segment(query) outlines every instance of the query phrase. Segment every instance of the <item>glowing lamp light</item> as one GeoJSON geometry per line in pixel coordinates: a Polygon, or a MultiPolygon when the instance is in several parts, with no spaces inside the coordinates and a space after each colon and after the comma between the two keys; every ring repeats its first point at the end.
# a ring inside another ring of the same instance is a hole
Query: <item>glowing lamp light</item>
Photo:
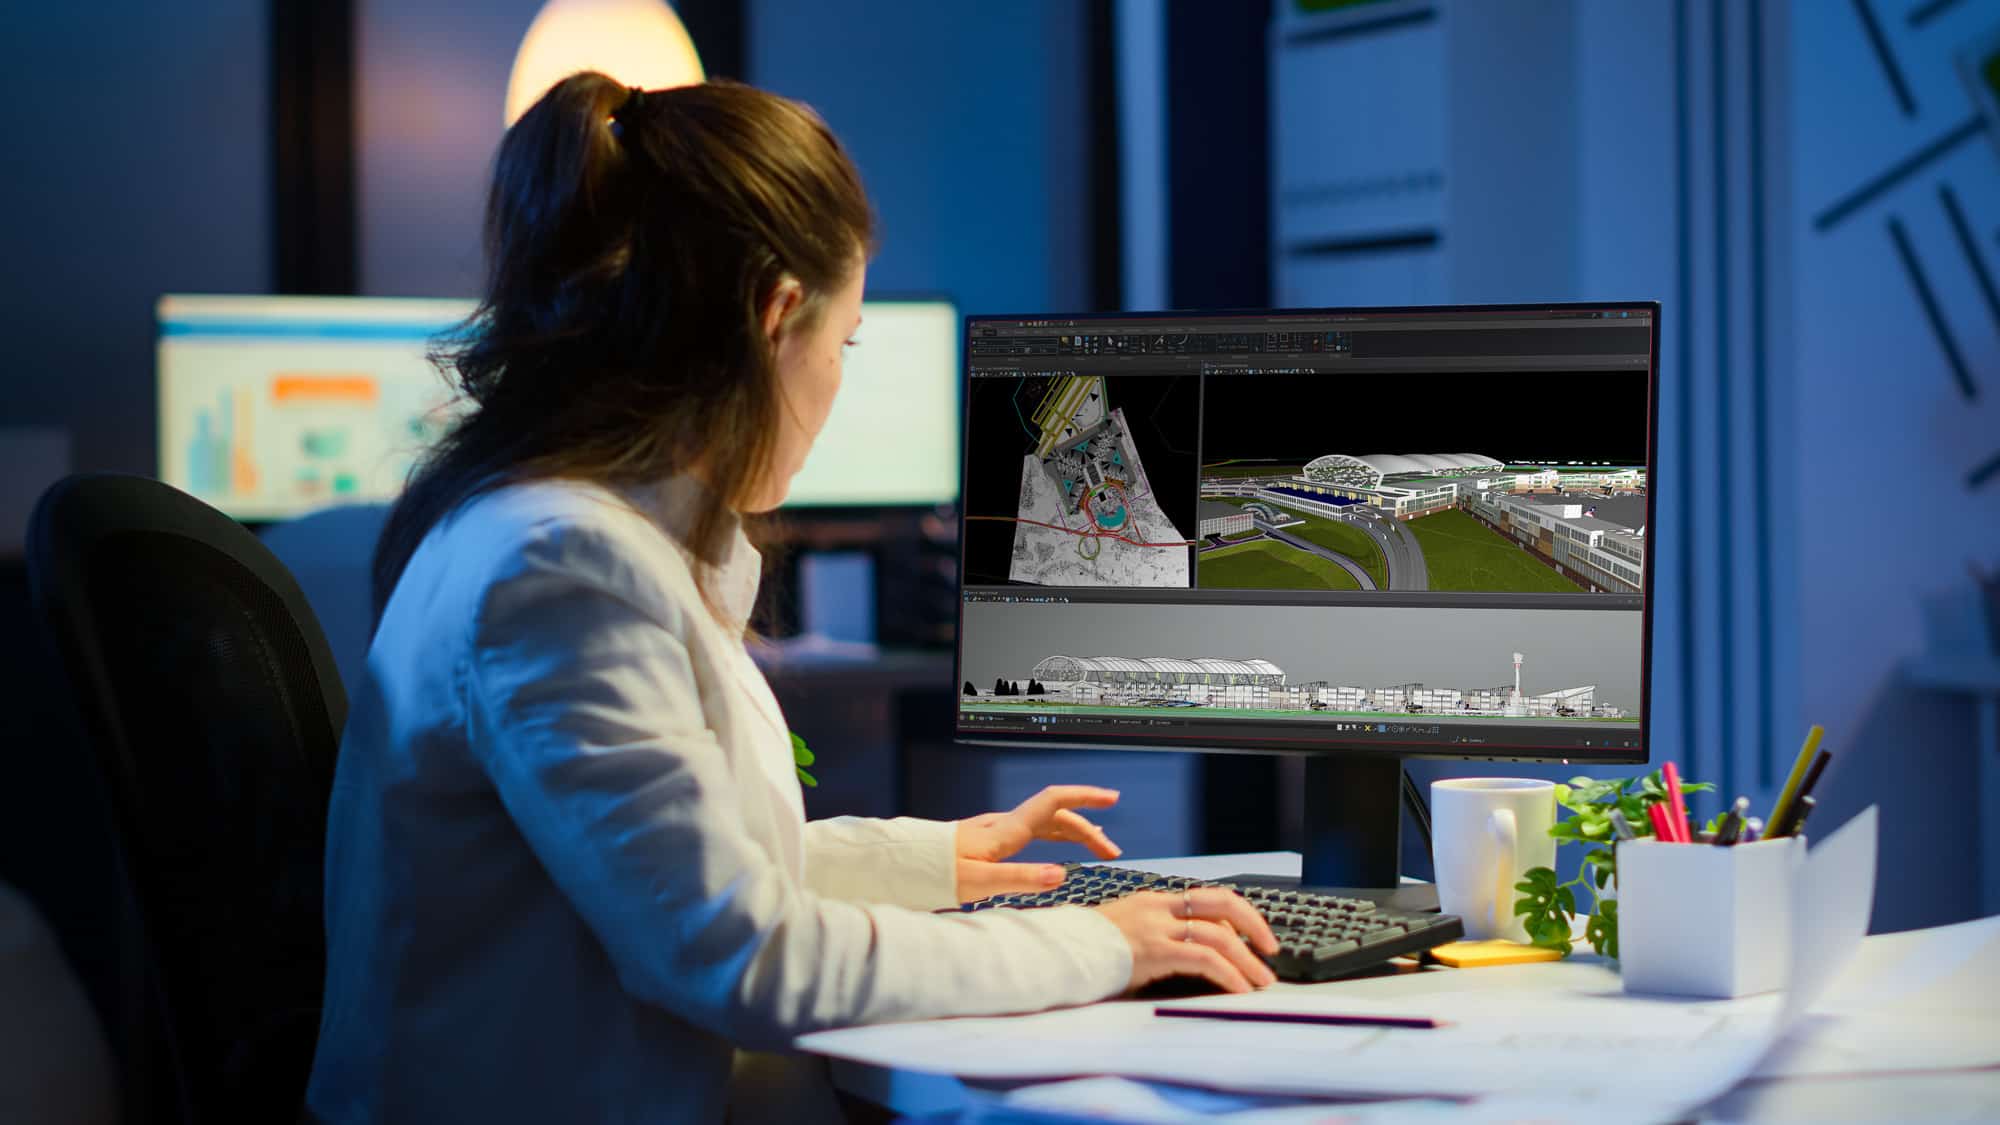
{"type": "Polygon", "coordinates": [[[528,28],[515,57],[506,94],[504,121],[509,127],[550,88],[574,72],[597,69],[628,86],[655,89],[697,84],[706,78],[693,42],[673,9],[661,0],[547,0],[528,28]]]}

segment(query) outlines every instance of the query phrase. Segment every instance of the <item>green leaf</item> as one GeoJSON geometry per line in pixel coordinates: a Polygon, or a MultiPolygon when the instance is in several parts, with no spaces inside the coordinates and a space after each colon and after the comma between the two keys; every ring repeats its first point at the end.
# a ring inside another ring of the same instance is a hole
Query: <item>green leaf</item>
{"type": "Polygon", "coordinates": [[[1704,782],[1682,782],[1681,789],[1684,794],[1696,792],[1711,791],[1715,789],[1715,784],[1704,782]]]}
{"type": "Polygon", "coordinates": [[[1583,865],[1592,876],[1594,889],[1601,891],[1615,873],[1616,865],[1615,852],[1609,849],[1599,848],[1585,855],[1583,865]]]}
{"type": "Polygon", "coordinates": [[[809,787],[817,787],[817,780],[803,768],[815,763],[815,756],[807,746],[803,738],[795,732],[788,732],[795,763],[795,771],[802,785],[809,787]]]}
{"type": "Polygon", "coordinates": [[[1564,911],[1574,911],[1573,894],[1565,887],[1558,886],[1556,872],[1550,867],[1535,867],[1524,873],[1524,877],[1514,888],[1524,894],[1514,905],[1514,914],[1522,918],[1524,927],[1536,944],[1559,949],[1565,953],[1569,951],[1569,927],[1564,911]]]}
{"type": "Polygon", "coordinates": [[[1573,892],[1566,886],[1557,889],[1556,899],[1566,917],[1573,917],[1576,912],[1576,905],[1573,892]]]}
{"type": "Polygon", "coordinates": [[[1585,937],[1599,954],[1614,959],[1618,957],[1618,938],[1617,899],[1598,902],[1595,914],[1591,916],[1586,925],[1585,937]]]}
{"type": "Polygon", "coordinates": [[[1550,916],[1530,920],[1526,927],[1533,944],[1542,947],[1556,949],[1566,956],[1572,951],[1572,944],[1569,925],[1559,917],[1550,916]]]}
{"type": "Polygon", "coordinates": [[[1583,836],[1590,839],[1603,839],[1609,837],[1611,829],[1608,819],[1602,818],[1588,818],[1583,823],[1580,830],[1583,836]]]}
{"type": "Polygon", "coordinates": [[[1554,786],[1554,793],[1556,802],[1561,805],[1568,806],[1571,793],[1571,787],[1559,783],[1554,786]]]}

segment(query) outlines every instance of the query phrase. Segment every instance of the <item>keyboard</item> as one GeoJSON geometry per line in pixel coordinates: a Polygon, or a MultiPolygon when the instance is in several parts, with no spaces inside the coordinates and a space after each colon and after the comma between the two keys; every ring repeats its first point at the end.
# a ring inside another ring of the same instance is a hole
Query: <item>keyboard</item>
{"type": "Polygon", "coordinates": [[[1139,891],[1179,892],[1192,887],[1219,886],[1238,892],[1264,915],[1280,945],[1276,955],[1264,958],[1280,980],[1317,983],[1378,966],[1396,956],[1412,955],[1461,938],[1464,929],[1458,916],[1393,910],[1367,899],[1346,897],[1299,888],[1165,876],[1110,866],[1067,863],[1065,881],[1048,892],[999,895],[955,908],[962,913],[1004,908],[1023,909],[1062,905],[1094,906],[1139,891]]]}

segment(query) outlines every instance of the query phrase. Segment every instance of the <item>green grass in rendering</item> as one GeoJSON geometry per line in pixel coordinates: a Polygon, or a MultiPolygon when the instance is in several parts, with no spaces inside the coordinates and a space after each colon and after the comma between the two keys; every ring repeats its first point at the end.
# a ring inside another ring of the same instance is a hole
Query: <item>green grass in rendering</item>
{"type": "Polygon", "coordinates": [[[1431,591],[1580,592],[1582,588],[1536,559],[1519,546],[1462,511],[1450,510],[1414,519],[1406,525],[1415,534],[1424,555],[1431,591]]]}
{"type": "Polygon", "coordinates": [[[1359,590],[1361,585],[1350,573],[1335,563],[1284,544],[1267,539],[1204,552],[1198,556],[1197,581],[1202,588],[1258,589],[1324,589],[1359,590]]]}
{"type": "Polygon", "coordinates": [[[1371,537],[1359,529],[1338,521],[1294,511],[1288,513],[1305,521],[1304,525],[1287,527],[1283,530],[1352,558],[1374,579],[1377,589],[1388,589],[1387,568],[1380,551],[1371,537]]]}

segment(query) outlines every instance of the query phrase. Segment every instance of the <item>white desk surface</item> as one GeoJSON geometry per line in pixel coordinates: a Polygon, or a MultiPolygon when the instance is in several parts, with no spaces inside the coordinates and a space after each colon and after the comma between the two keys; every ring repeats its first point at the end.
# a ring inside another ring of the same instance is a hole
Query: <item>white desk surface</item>
{"type": "MultiPolygon", "coordinates": [[[[1885,1121],[2000,1120],[2000,1066],[1970,1069],[1817,1075],[1809,1078],[1750,1078],[1705,1108],[1701,1121],[1885,1121]]],[[[833,1058],[831,1063],[835,1084],[845,1092],[903,1114],[936,1114],[992,1103],[994,1089],[1018,1084],[970,1084],[951,1075],[883,1067],[833,1058]]],[[[1119,866],[1209,879],[1244,873],[1298,876],[1301,856],[1293,851],[1123,862],[1119,866]]],[[[1368,978],[1338,984],[1345,995],[1382,999],[1417,994],[1438,988],[1464,970],[1438,970],[1368,978]]],[[[1580,945],[1581,953],[1562,963],[1534,966],[1538,981],[1551,972],[1616,981],[1615,969],[1580,945]]],[[[1208,1113],[1271,1105],[1270,1099],[1206,1092],[1197,1096],[1208,1113]]],[[[1917,935],[1880,935],[1865,940],[1860,961],[1910,947],[1917,935]]],[[[1966,983],[1989,996],[2000,972],[1976,966],[1966,983]]],[[[1973,1025],[1973,1034],[1986,1039],[2000,1059],[2000,1014],[1992,1022],[1973,1025]]],[[[1435,1116],[1437,1103],[1429,1102],[1412,1115],[1428,1122],[1435,1116]]],[[[1960,1023],[1932,1034],[1964,1038],[1967,1025],[1960,1023]]],[[[1468,1116],[1478,1116],[1475,1103],[1466,1107],[1468,1116]]]]}

